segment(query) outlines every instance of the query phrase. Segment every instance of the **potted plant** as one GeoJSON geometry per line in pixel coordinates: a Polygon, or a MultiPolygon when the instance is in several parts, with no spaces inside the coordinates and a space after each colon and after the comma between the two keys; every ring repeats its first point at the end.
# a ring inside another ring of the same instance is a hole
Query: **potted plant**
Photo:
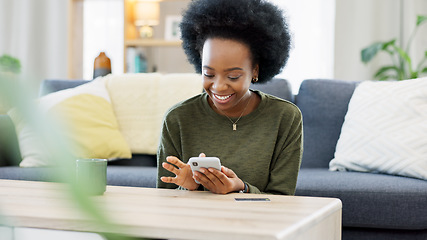
{"type": "Polygon", "coordinates": [[[391,65],[387,65],[382,67],[374,74],[374,78],[380,80],[389,80],[387,79],[400,80],[418,78],[419,76],[427,73],[427,49],[426,49],[423,57],[419,63],[414,67],[413,62],[409,55],[409,51],[413,40],[419,27],[424,23],[427,22],[427,16],[417,16],[416,26],[410,36],[405,49],[403,49],[396,44],[396,39],[384,42],[376,42],[365,48],[361,52],[361,58],[362,62],[367,63],[371,61],[379,52],[385,52],[391,57],[392,63],[391,65]]]}
{"type": "Polygon", "coordinates": [[[11,56],[5,54],[0,57],[0,114],[5,114],[8,109],[9,108],[7,103],[9,102],[6,96],[11,94],[7,92],[8,87],[7,87],[10,83],[9,79],[14,79],[21,71],[21,65],[19,60],[11,56]]]}
{"type": "Polygon", "coordinates": [[[4,73],[5,72],[9,72],[13,73],[18,74],[20,73],[21,69],[20,61],[17,59],[8,55],[5,54],[0,57],[0,72],[4,73]]]}

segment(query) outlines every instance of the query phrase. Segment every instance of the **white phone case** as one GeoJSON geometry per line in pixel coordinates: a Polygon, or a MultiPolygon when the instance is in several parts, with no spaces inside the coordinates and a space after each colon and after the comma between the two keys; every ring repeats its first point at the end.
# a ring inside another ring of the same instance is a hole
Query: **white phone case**
{"type": "MultiPolygon", "coordinates": [[[[216,157],[191,157],[188,162],[192,170],[192,172],[201,170],[199,169],[201,168],[205,168],[207,169],[211,167],[216,169],[220,171],[221,170],[221,166],[220,159],[216,157]]],[[[200,184],[197,180],[196,183],[200,184]]]]}

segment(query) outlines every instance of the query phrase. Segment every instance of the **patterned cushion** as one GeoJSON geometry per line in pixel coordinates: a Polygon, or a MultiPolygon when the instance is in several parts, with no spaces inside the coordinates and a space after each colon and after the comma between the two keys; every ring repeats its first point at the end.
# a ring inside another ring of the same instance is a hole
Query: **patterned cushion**
{"type": "Polygon", "coordinates": [[[427,77],[413,80],[386,82],[373,82],[369,81],[361,83],[356,89],[350,101],[348,110],[336,148],[335,157],[330,163],[330,170],[348,170],[366,172],[377,172],[423,179],[427,180],[427,77]]]}

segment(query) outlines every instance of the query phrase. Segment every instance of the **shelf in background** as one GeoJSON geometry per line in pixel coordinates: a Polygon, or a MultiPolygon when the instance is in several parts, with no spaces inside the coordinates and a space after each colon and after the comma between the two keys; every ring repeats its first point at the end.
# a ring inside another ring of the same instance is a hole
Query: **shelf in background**
{"type": "Polygon", "coordinates": [[[160,39],[136,39],[132,40],[125,40],[125,46],[128,47],[172,47],[176,46],[177,47],[181,46],[182,42],[183,41],[177,40],[179,41],[172,41],[160,39]]]}

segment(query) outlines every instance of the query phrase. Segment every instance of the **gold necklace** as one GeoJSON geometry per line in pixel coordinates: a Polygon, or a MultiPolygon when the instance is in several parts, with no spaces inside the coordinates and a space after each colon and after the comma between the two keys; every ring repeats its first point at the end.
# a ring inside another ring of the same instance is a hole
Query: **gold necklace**
{"type": "Polygon", "coordinates": [[[224,114],[230,121],[232,123],[232,127],[233,131],[236,131],[237,129],[237,123],[241,118],[246,110],[252,98],[250,94],[250,98],[244,109],[238,118],[234,123],[231,118],[226,115],[221,109],[217,108],[220,112],[224,114]]]}

